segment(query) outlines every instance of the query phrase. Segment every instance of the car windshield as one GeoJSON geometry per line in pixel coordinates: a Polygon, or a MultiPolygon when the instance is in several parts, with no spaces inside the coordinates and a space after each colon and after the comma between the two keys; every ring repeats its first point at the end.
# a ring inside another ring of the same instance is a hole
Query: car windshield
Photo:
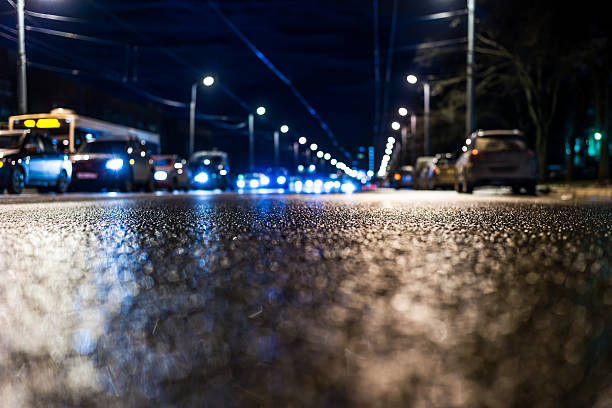
{"type": "Polygon", "coordinates": [[[518,151],[527,149],[527,145],[524,139],[519,137],[494,136],[492,137],[481,137],[477,139],[475,145],[475,149],[482,151],[494,152],[503,151],[518,151]]]}
{"type": "Polygon", "coordinates": [[[0,136],[0,149],[16,149],[20,148],[21,144],[21,134],[16,134],[18,135],[4,135],[0,136]]]}
{"type": "Polygon", "coordinates": [[[164,158],[160,159],[156,159],[154,162],[154,165],[157,166],[167,166],[172,164],[173,160],[174,159],[168,158],[164,158]]]}
{"type": "Polygon", "coordinates": [[[206,166],[216,166],[220,164],[223,164],[223,158],[219,156],[196,156],[192,161],[197,164],[202,164],[206,166]]]}
{"type": "Polygon", "coordinates": [[[128,150],[126,143],[120,142],[96,142],[92,143],[88,143],[82,148],[81,153],[92,153],[115,154],[125,154],[128,150]]]}

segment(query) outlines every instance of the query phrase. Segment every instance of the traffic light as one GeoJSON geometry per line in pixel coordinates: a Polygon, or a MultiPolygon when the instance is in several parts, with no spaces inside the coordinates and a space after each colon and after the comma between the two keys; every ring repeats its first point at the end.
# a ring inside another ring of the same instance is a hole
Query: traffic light
{"type": "Polygon", "coordinates": [[[595,132],[593,136],[594,136],[594,140],[597,141],[601,141],[602,139],[602,133],[598,132],[595,132]]]}

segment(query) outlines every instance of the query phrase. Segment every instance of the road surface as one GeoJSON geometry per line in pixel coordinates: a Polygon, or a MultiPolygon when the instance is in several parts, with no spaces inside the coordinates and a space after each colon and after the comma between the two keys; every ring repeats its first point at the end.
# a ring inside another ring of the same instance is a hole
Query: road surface
{"type": "Polygon", "coordinates": [[[92,195],[0,197],[0,406],[316,406],[513,407],[608,406],[612,404],[612,205],[608,202],[565,202],[543,197],[517,197],[495,194],[458,195],[451,192],[384,192],[347,196],[300,196],[215,194],[143,195],[100,194],[92,195]]]}

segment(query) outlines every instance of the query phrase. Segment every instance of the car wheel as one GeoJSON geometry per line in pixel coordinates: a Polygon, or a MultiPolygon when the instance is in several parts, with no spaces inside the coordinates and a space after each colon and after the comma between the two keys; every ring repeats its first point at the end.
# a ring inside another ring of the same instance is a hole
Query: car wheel
{"type": "Polygon", "coordinates": [[[8,189],[9,194],[21,194],[23,191],[25,183],[25,176],[23,170],[19,167],[14,167],[11,171],[9,178],[9,182],[8,189]]]}
{"type": "Polygon", "coordinates": [[[154,192],[155,190],[155,182],[152,172],[144,188],[145,192],[154,192]]]}
{"type": "Polygon", "coordinates": [[[528,195],[537,195],[537,188],[536,183],[530,183],[525,186],[526,191],[528,195]]]}
{"type": "Polygon", "coordinates": [[[62,170],[57,180],[55,191],[59,194],[63,194],[67,192],[69,184],[68,181],[66,171],[62,170]]]}
{"type": "Polygon", "coordinates": [[[125,179],[122,181],[120,189],[123,192],[131,192],[133,189],[133,178],[132,174],[128,174],[125,179]]]}
{"type": "Polygon", "coordinates": [[[521,192],[521,186],[519,185],[515,185],[511,187],[512,189],[512,193],[515,195],[519,195],[521,192]]]}

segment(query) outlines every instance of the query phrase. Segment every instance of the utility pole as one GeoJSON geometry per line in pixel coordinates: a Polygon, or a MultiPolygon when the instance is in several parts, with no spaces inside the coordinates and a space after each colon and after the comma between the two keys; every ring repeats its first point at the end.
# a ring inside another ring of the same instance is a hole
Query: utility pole
{"type": "Polygon", "coordinates": [[[248,121],[249,143],[249,168],[251,173],[254,172],[254,116],[251,112],[248,117],[248,121]]]}
{"type": "Polygon", "coordinates": [[[195,124],[196,102],[198,86],[198,81],[192,85],[191,92],[190,114],[189,131],[189,151],[190,155],[194,153],[195,133],[195,124]]]}
{"type": "Polygon", "coordinates": [[[466,99],[467,97],[466,106],[466,134],[469,135],[474,132],[475,120],[474,110],[475,110],[474,67],[474,47],[475,25],[475,0],[467,0],[468,22],[468,36],[467,59],[467,92],[466,99]]]}
{"type": "Polygon", "coordinates": [[[424,115],[425,137],[425,155],[428,156],[430,155],[430,97],[431,93],[430,90],[430,86],[429,82],[424,82],[424,115]]]}
{"type": "Polygon", "coordinates": [[[17,66],[18,70],[17,74],[18,78],[18,93],[17,97],[18,103],[18,109],[20,114],[27,114],[27,79],[26,72],[27,64],[25,44],[25,26],[24,22],[25,8],[25,0],[17,0],[17,20],[18,42],[18,57],[17,66]]]}
{"type": "Polygon", "coordinates": [[[277,129],[274,133],[274,164],[277,169],[279,166],[279,138],[280,134],[278,130],[277,129]]]}

